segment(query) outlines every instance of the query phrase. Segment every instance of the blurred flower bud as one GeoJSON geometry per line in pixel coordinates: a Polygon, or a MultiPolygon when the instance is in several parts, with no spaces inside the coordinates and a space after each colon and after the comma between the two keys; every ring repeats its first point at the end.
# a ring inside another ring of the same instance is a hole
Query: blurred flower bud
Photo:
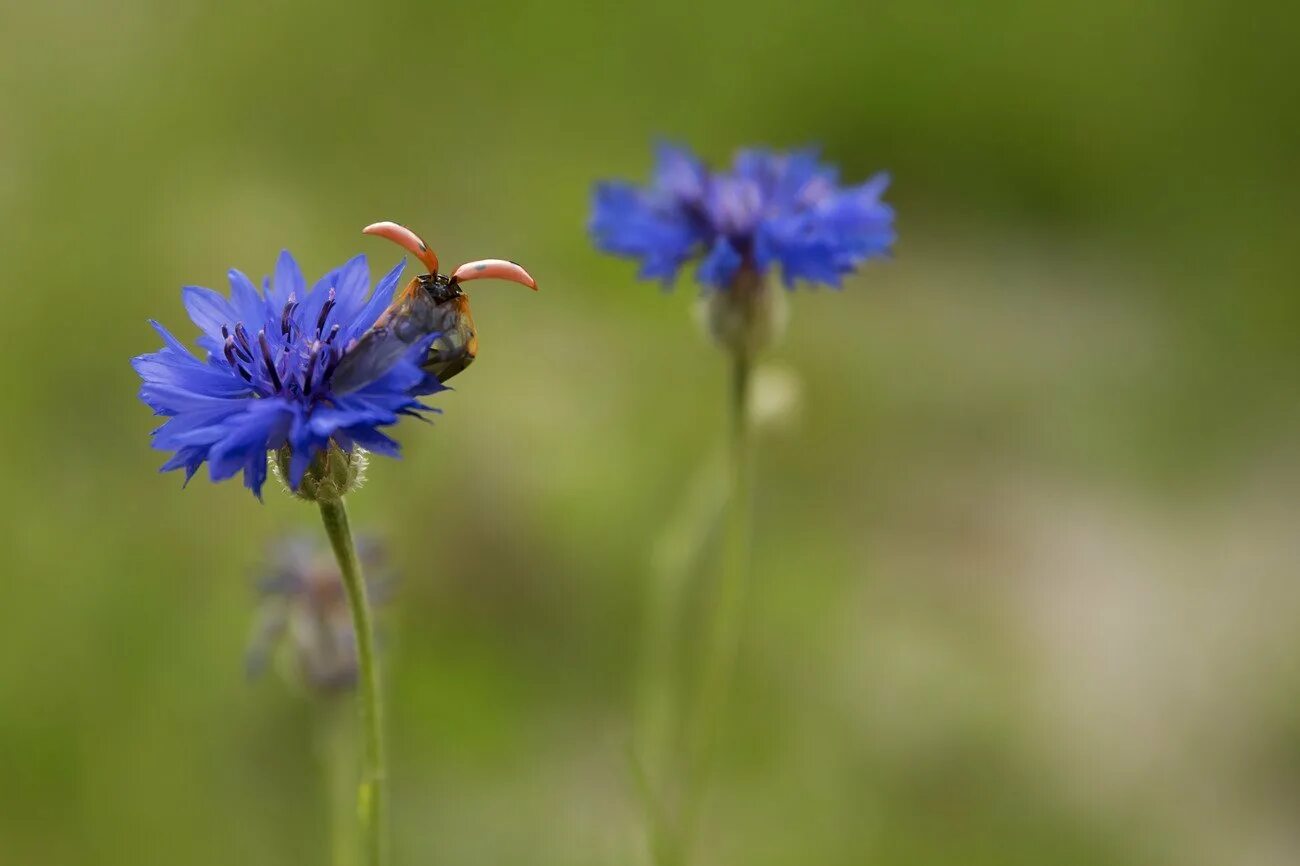
{"type": "Polygon", "coordinates": [[[361,486],[365,480],[365,470],[368,464],[367,452],[358,446],[345,451],[332,441],[328,448],[316,454],[308,465],[296,490],[287,481],[293,476],[292,467],[293,453],[287,445],[274,452],[272,463],[273,472],[291,494],[298,498],[312,502],[336,500],[361,486]]]}
{"type": "Polygon", "coordinates": [[[741,268],[726,289],[706,291],[697,304],[697,315],[703,328],[716,343],[733,354],[752,359],[779,340],[784,333],[788,319],[788,305],[785,292],[771,289],[762,275],[753,269],[741,268]]]}
{"type": "MultiPolygon", "coordinates": [[[[286,648],[286,660],[293,662],[290,677],[316,691],[329,693],[352,688],[357,680],[357,660],[354,633],[345,590],[337,565],[328,547],[304,537],[291,537],[276,545],[267,574],[258,581],[258,588],[263,597],[246,657],[246,669],[251,679],[262,675],[277,648],[286,648]]],[[[358,538],[357,547],[371,602],[380,602],[386,596],[394,578],[384,570],[383,548],[371,539],[358,538]]]]}

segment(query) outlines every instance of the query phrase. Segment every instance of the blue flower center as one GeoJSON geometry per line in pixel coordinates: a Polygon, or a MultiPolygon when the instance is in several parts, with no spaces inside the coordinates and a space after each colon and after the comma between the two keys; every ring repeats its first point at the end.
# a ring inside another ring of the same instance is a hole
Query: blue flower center
{"type": "Polygon", "coordinates": [[[305,327],[294,317],[299,305],[294,294],[290,295],[279,317],[279,331],[268,336],[266,327],[261,330],[252,338],[243,322],[222,324],[223,355],[231,370],[246,382],[258,397],[288,396],[297,399],[311,401],[326,398],[330,379],[346,350],[335,343],[341,325],[335,324],[326,331],[327,321],[336,304],[335,290],[331,288],[313,327],[305,327]]]}

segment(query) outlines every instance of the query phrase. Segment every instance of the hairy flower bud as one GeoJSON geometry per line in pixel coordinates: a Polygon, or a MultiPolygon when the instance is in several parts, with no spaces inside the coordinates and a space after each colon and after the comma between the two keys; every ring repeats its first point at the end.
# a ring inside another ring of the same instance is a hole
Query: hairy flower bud
{"type": "Polygon", "coordinates": [[[272,453],[271,462],[273,473],[295,497],[312,502],[331,501],[340,499],[363,484],[368,460],[367,452],[356,446],[349,450],[344,450],[331,440],[329,447],[315,455],[303,476],[297,490],[292,490],[287,481],[290,476],[291,450],[287,445],[272,453]]]}
{"type": "Polygon", "coordinates": [[[788,303],[783,291],[773,290],[762,275],[752,269],[746,268],[739,271],[727,288],[706,292],[700,299],[697,309],[697,314],[702,326],[715,342],[730,353],[752,359],[780,339],[784,333],[788,318],[788,303]]]}

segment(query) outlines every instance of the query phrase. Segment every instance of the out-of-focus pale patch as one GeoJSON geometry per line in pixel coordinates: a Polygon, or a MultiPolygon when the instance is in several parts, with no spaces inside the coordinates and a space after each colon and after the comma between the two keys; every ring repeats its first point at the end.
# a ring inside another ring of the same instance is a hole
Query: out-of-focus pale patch
{"type": "Polygon", "coordinates": [[[1020,592],[1007,599],[1018,607],[1039,668],[1032,689],[1038,704],[1029,746],[1062,773],[1072,795],[1093,808],[1142,809],[1167,838],[1181,840],[1180,862],[1278,866],[1295,862],[1294,795],[1281,785],[1287,771],[1266,768],[1285,748],[1276,715],[1292,699],[1278,692],[1290,678],[1295,616],[1300,607],[1300,588],[1294,579],[1300,553],[1292,528],[1296,468],[1280,464],[1263,470],[1268,478],[1171,511],[1153,508],[1135,497],[1080,490],[1065,496],[1058,481],[1050,490],[1030,484],[1007,498],[1006,518],[1019,526],[1024,543],[1020,592]]]}
{"type": "Polygon", "coordinates": [[[1294,532],[1294,494],[1300,487],[1300,468],[1291,455],[1278,455],[1230,488],[1171,504],[1102,482],[1028,470],[935,468],[913,478],[917,501],[900,500],[889,522],[873,530],[869,572],[881,577],[850,592],[839,626],[840,706],[873,730],[874,748],[910,757],[979,735],[980,730],[1014,730],[1020,753],[1046,772],[1043,789],[1101,825],[1140,814],[1154,850],[1187,866],[1232,862],[1244,866],[1283,866],[1292,862],[1300,841],[1293,818],[1296,801],[1286,765],[1287,683],[1293,681],[1296,611],[1300,610],[1300,544],[1294,532]],[[959,598],[961,632],[936,631],[931,618],[949,619],[953,598],[959,598]],[[1012,656],[988,655],[994,630],[1012,656]]]}
{"type": "Polygon", "coordinates": [[[789,430],[798,426],[802,408],[802,382],[794,367],[777,363],[762,364],[756,371],[751,386],[750,420],[756,427],[766,430],[789,430]]]}

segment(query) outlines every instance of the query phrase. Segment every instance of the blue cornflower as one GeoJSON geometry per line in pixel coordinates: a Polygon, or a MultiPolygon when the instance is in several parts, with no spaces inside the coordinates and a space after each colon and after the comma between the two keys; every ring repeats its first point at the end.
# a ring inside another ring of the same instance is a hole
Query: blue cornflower
{"type": "Polygon", "coordinates": [[[642,187],[619,181],[601,182],[595,187],[590,232],[600,250],[641,260],[640,277],[671,283],[686,260],[700,257],[695,276],[701,284],[726,290],[743,268],[762,275],[779,264],[787,289],[800,280],[839,288],[841,278],[869,258],[886,255],[895,238],[892,208],[880,200],[890,178],[882,172],[859,186],[840,187],[836,168],[821,163],[815,149],[781,153],[760,149],[741,150],[730,171],[710,172],[689,150],[661,143],[650,185],[642,187]]]}
{"type": "Polygon", "coordinates": [[[196,344],[208,354],[202,361],[155,320],[150,322],[165,342],[162,350],[133,358],[132,365],[143,380],[139,398],[167,421],[153,433],[153,448],[175,452],[161,470],[185,469],[187,483],[205,461],[213,481],[224,480],[242,469],[244,484],[259,498],[267,475],[267,453],[288,446],[287,481],[296,491],[312,459],[333,443],[348,453],[356,446],[395,457],[398,444],[378,430],[405,416],[431,410],[415,398],[445,389],[419,367],[436,333],[417,342],[392,366],[376,371],[368,381],[350,382],[346,393],[335,392],[330,379],[341,360],[390,303],[405,262],[392,269],[367,297],[370,281],[366,258],[360,255],[326,274],[309,292],[296,260],[286,251],[279,256],[273,280],[265,278],[261,293],[240,270],[229,271],[230,298],[202,287],[185,287],[181,295],[190,317],[202,332],[196,344]]]}
{"type": "MultiPolygon", "coordinates": [[[[260,676],[277,647],[287,643],[292,649],[305,683],[323,693],[352,688],[357,681],[358,667],[355,636],[345,586],[337,564],[329,550],[308,537],[295,535],[277,542],[257,588],[264,599],[259,609],[244,662],[250,678],[260,676]]],[[[367,596],[374,606],[387,600],[396,578],[387,568],[384,548],[374,540],[363,536],[356,540],[357,555],[366,575],[367,596]]]]}

